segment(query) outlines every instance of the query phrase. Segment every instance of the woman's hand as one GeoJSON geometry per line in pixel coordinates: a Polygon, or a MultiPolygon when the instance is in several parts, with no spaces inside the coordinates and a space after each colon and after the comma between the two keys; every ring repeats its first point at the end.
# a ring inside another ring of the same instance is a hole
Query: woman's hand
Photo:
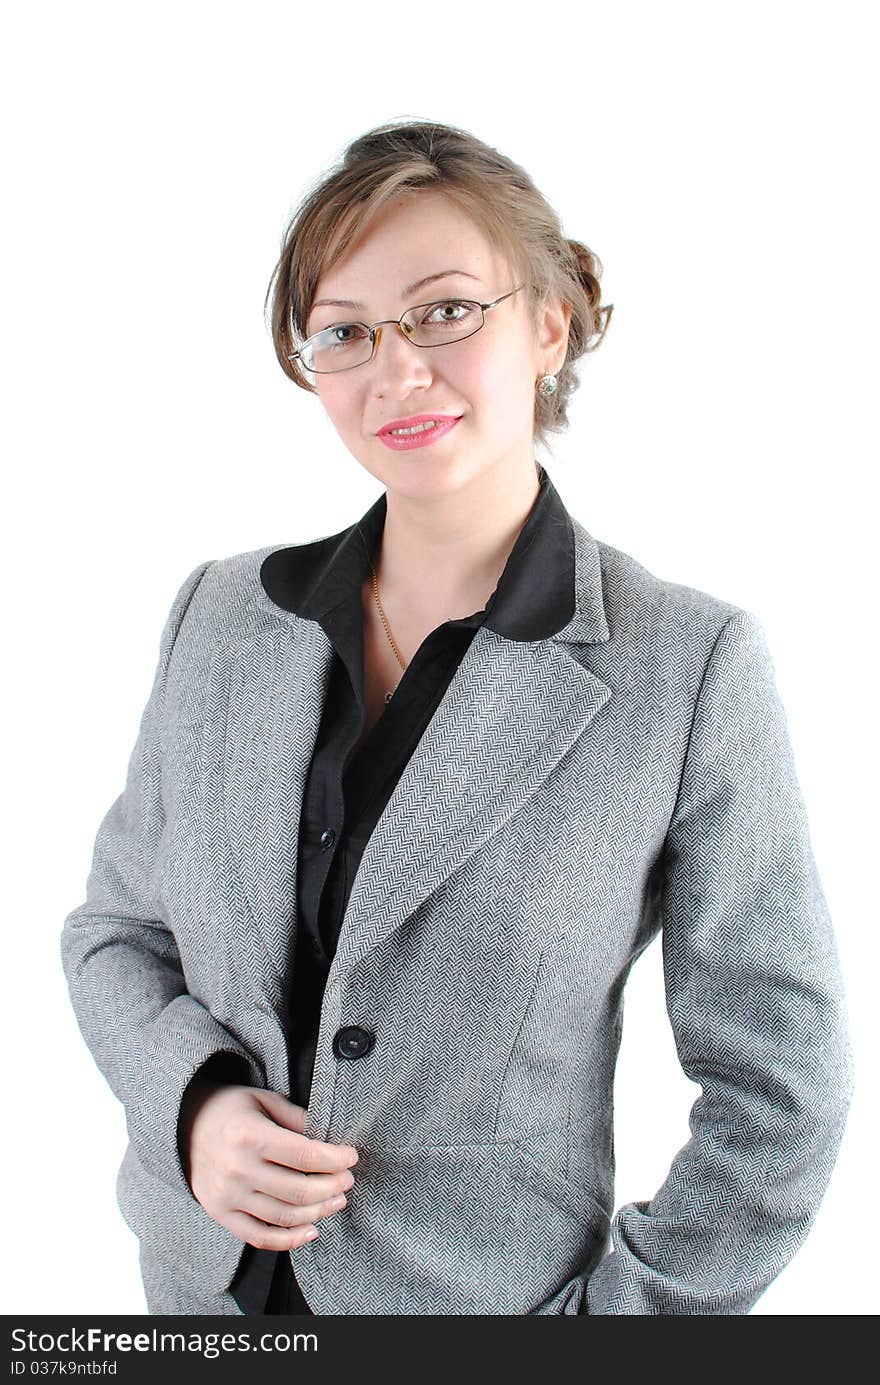
{"type": "Polygon", "coordinates": [[[356,1148],[309,1139],[302,1134],[307,1111],[274,1091],[195,1078],[185,1092],[178,1120],[178,1140],[182,1164],[194,1196],[214,1220],[256,1248],[280,1251],[298,1247],[319,1234],[315,1222],[346,1206],[345,1192],[355,1181],[348,1169],[358,1158],[356,1148]]]}

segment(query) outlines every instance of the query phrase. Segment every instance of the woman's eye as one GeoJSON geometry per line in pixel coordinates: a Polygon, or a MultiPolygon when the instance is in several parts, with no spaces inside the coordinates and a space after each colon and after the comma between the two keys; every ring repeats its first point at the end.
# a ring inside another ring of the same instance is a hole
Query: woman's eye
{"type": "Polygon", "coordinates": [[[459,300],[447,300],[432,305],[432,309],[424,321],[433,323],[440,322],[460,323],[471,309],[469,304],[459,300]],[[457,315],[450,315],[449,310],[453,310],[457,315]]]}
{"type": "Polygon", "coordinates": [[[363,327],[355,322],[347,324],[337,324],[326,329],[319,334],[320,340],[319,344],[322,350],[331,347],[344,346],[361,339],[367,335],[363,327]]]}

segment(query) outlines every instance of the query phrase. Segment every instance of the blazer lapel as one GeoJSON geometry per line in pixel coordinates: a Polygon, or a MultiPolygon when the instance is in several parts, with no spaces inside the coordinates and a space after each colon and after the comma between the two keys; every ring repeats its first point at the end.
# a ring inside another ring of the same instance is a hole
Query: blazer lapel
{"type": "Polygon", "coordinates": [[[574,520],[576,548],[576,605],[572,620],[552,638],[519,642],[480,627],[371,835],[354,880],[327,985],[338,984],[358,961],[401,923],[515,813],[539,787],[612,695],[612,689],[572,654],[568,646],[609,639],[602,600],[599,555],[595,540],[574,520]]]}
{"type": "Polygon", "coordinates": [[[543,782],[608,699],[612,690],[551,639],[517,644],[485,628],[480,628],[367,843],[350,895],[328,984],[339,982],[363,956],[396,928],[521,807],[543,782]]]}

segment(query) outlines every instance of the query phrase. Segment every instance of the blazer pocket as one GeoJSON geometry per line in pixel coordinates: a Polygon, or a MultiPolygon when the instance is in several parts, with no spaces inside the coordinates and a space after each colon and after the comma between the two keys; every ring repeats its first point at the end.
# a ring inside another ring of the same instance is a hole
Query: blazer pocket
{"type": "MultiPolygon", "coordinates": [[[[379,1262],[386,1255],[409,1267],[435,1313],[480,1314],[491,1300],[494,1312],[521,1314],[524,1302],[548,1313],[573,1311],[579,1287],[569,1285],[574,1278],[590,1272],[604,1251],[608,1219],[589,1189],[571,1187],[565,1175],[564,1130],[559,1128],[525,1140],[373,1151],[364,1156],[358,1185],[336,1233],[351,1238],[347,1272],[355,1277],[368,1274],[360,1262],[365,1245],[379,1262]],[[572,1307],[565,1309],[559,1295],[567,1284],[572,1307]]],[[[397,1304],[388,1303],[383,1311],[406,1311],[397,1304]]]]}

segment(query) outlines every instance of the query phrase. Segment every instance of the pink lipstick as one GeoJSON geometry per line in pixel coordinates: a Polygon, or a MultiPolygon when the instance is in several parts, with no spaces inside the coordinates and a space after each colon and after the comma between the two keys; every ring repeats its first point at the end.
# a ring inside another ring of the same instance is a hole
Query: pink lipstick
{"type": "Polygon", "coordinates": [[[377,435],[391,450],[409,450],[428,445],[442,435],[448,432],[460,421],[458,416],[426,414],[421,414],[406,418],[396,419],[383,426],[377,435]],[[393,432],[395,429],[412,430],[416,431],[393,432]]]}

